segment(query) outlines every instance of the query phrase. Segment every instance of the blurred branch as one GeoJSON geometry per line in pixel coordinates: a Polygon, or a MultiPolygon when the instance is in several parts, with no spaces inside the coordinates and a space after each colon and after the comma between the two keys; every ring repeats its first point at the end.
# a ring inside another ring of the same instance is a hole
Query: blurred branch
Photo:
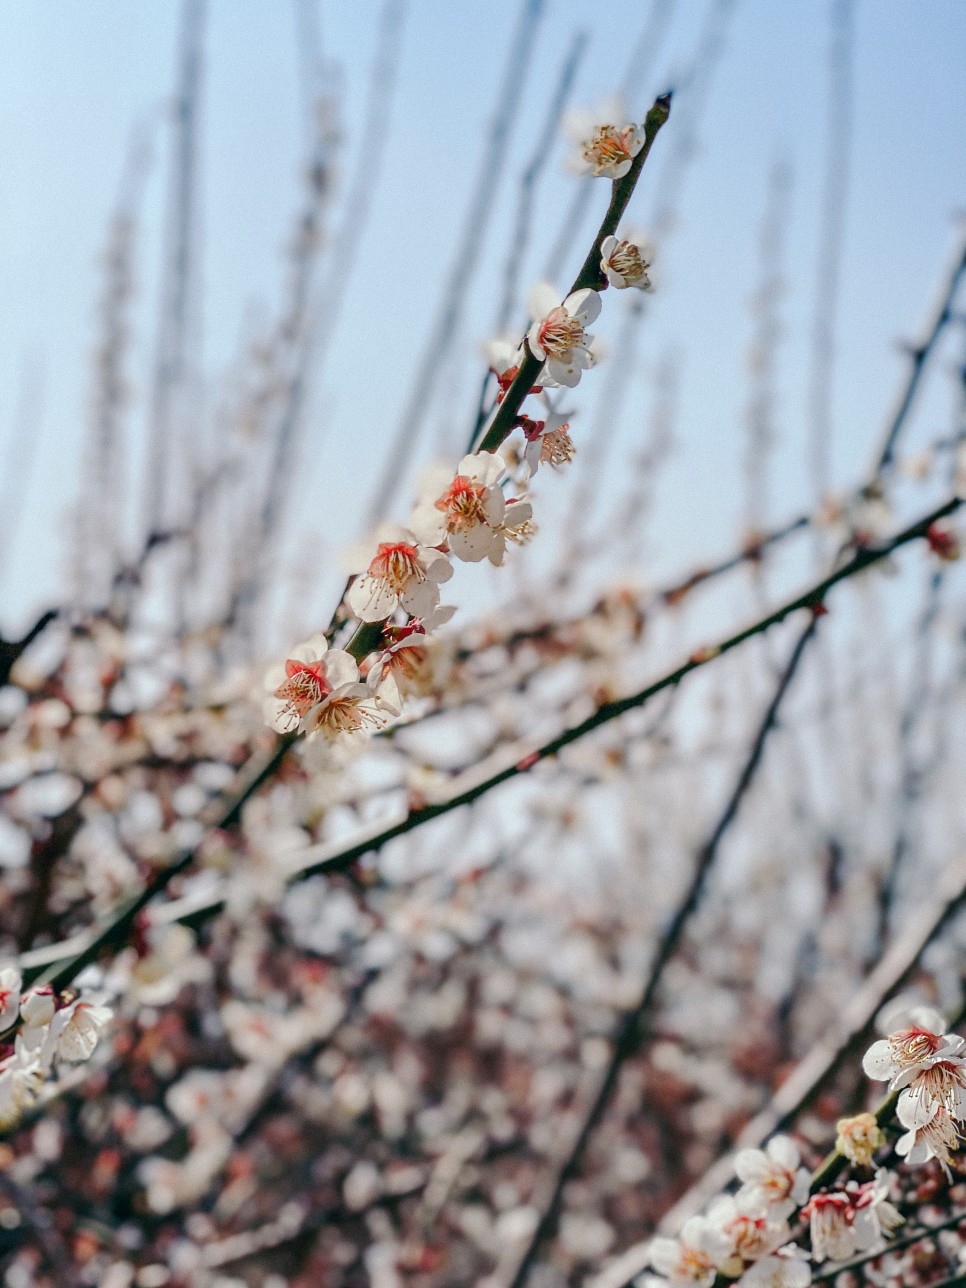
{"type": "Polygon", "coordinates": [[[809,389],[809,459],[815,501],[829,490],[832,441],[832,384],[834,373],[835,339],[850,171],[853,106],[854,24],[855,0],[832,0],[829,60],[829,94],[821,240],[812,333],[812,360],[809,389]]]}
{"type": "Polygon", "coordinates": [[[367,530],[389,515],[392,499],[404,476],[407,457],[412,455],[438,381],[460,325],[465,299],[479,258],[498,189],[498,179],[505,160],[511,129],[516,118],[539,23],[543,15],[545,0],[522,0],[518,23],[496,98],[497,104],[466,219],[444,288],[441,303],[413,379],[409,398],[397,426],[366,513],[365,526],[367,530]]]}
{"type": "MultiPolygon", "coordinates": [[[[359,858],[391,840],[475,800],[501,784],[528,771],[540,761],[557,755],[562,749],[627,712],[643,706],[658,693],[678,685],[688,675],[803,609],[812,614],[805,634],[810,636],[816,615],[820,615],[825,597],[834,586],[877,564],[908,543],[923,538],[933,523],[957,511],[964,502],[955,496],[881,545],[862,549],[838,569],[745,628],[711,646],[697,650],[688,660],[633,695],[603,704],[589,717],[535,748],[516,747],[512,762],[491,773],[484,764],[470,774],[461,789],[443,800],[412,810],[397,823],[376,825],[349,846],[312,847],[317,858],[289,874],[290,881],[350,868],[359,858]]],[[[56,989],[65,988],[87,964],[96,960],[104,950],[123,943],[139,912],[196,858],[197,848],[187,849],[97,930],[85,949],[42,977],[56,989]]],[[[226,828],[235,824],[245,803],[274,772],[297,738],[286,734],[274,749],[248,764],[235,791],[218,815],[205,821],[213,828],[226,828]]],[[[27,969],[24,976],[33,983],[39,971],[27,969]]]]}
{"type": "MultiPolygon", "coordinates": [[[[639,1001],[620,1021],[612,1038],[611,1055],[590,1106],[586,1110],[574,1141],[554,1177],[548,1198],[542,1203],[540,1219],[509,1283],[509,1288],[523,1288],[531,1266],[543,1243],[554,1234],[566,1184],[579,1173],[587,1148],[617,1089],[619,1075],[626,1060],[636,1053],[644,1035],[644,1029],[666,969],[684,935],[685,928],[699,902],[721,844],[753,780],[763,754],[768,736],[775,726],[778,711],[796,673],[807,644],[817,628],[819,614],[815,611],[796,641],[776,689],[758,728],[742,770],[708,839],[699,852],[691,879],[656,947],[639,1001]]],[[[816,608],[821,602],[821,594],[813,602],[816,608]]]]}

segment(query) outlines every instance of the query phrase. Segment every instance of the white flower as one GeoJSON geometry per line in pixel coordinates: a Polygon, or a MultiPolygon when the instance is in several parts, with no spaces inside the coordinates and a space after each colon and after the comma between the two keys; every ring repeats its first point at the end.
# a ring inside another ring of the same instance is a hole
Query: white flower
{"type": "Polygon", "coordinates": [[[641,290],[648,291],[652,289],[652,283],[647,271],[653,261],[653,251],[645,238],[637,238],[622,240],[612,235],[604,239],[601,245],[601,271],[613,287],[620,289],[635,287],[641,290]]]}
{"type": "Polygon", "coordinates": [[[329,650],[324,635],[318,634],[294,648],[284,664],[270,669],[263,682],[270,695],[265,704],[266,719],[277,731],[285,733],[300,729],[310,734],[321,733],[330,739],[340,735],[370,732],[381,727],[398,711],[386,700],[386,696],[360,681],[358,666],[353,658],[343,650],[329,650]]]}
{"type": "Polygon", "coordinates": [[[811,1269],[802,1258],[794,1255],[773,1255],[765,1258],[754,1265],[737,1281],[738,1288],[806,1288],[812,1281],[811,1269]]]}
{"type": "Polygon", "coordinates": [[[630,170],[633,159],[639,153],[645,142],[645,127],[632,124],[614,125],[623,116],[619,104],[614,100],[595,112],[571,112],[564,125],[568,133],[577,141],[579,154],[571,159],[571,168],[600,177],[620,179],[630,170]]]}
{"type": "Polygon", "coordinates": [[[728,1258],[731,1251],[727,1237],[706,1217],[695,1216],[689,1219],[684,1225],[677,1239],[659,1237],[652,1241],[649,1252],[651,1265],[677,1288],[710,1288],[720,1267],[728,1258]]]}
{"type": "Polygon", "coordinates": [[[430,655],[429,634],[449,619],[456,610],[451,606],[442,606],[426,619],[414,618],[404,626],[388,627],[386,634],[388,642],[381,652],[371,655],[367,677],[371,683],[385,685],[385,693],[391,694],[395,685],[397,705],[401,705],[402,697],[411,693],[423,695],[429,693],[433,688],[434,670],[430,655]]]}
{"type": "Polygon", "coordinates": [[[546,379],[573,388],[580,380],[581,372],[595,364],[590,349],[592,337],[584,328],[600,314],[601,304],[599,294],[591,289],[580,290],[567,297],[562,303],[557,303],[557,294],[548,283],[538,283],[531,294],[530,306],[533,323],[528,333],[527,340],[530,350],[539,361],[546,363],[546,379]]]}
{"type": "Polygon", "coordinates": [[[863,1069],[871,1079],[888,1082],[891,1090],[902,1089],[896,1111],[904,1125],[922,1127],[941,1109],[960,1122],[966,1118],[966,1041],[955,1034],[943,1033],[944,1023],[940,1014],[925,1008],[921,1008],[911,1015],[912,1024],[874,1043],[863,1058],[863,1069]]]}
{"type": "Polygon", "coordinates": [[[960,1141],[960,1131],[954,1118],[943,1108],[926,1109],[923,1102],[914,1100],[904,1103],[901,1098],[897,1108],[897,1115],[906,1131],[896,1143],[896,1153],[912,1165],[924,1164],[934,1157],[938,1160],[947,1176],[951,1179],[952,1152],[957,1149],[960,1141]]]}
{"type": "Polygon", "coordinates": [[[82,1062],[89,1059],[97,1045],[101,1031],[114,1015],[110,1008],[82,1001],[78,1001],[58,1012],[58,1016],[66,1016],[66,1021],[58,1039],[56,1051],[59,1058],[72,1062],[82,1062]]]}
{"type": "Polygon", "coordinates": [[[412,616],[424,618],[433,612],[439,601],[439,585],[452,577],[452,566],[444,553],[430,546],[422,546],[404,529],[390,529],[380,533],[375,555],[348,589],[347,600],[352,612],[364,622],[384,621],[400,606],[412,616]]]}
{"type": "Polygon", "coordinates": [[[520,422],[527,444],[524,453],[524,461],[532,478],[542,462],[555,467],[568,463],[574,458],[575,448],[569,433],[569,413],[552,412],[544,422],[521,417],[520,422]]]}
{"type": "Polygon", "coordinates": [[[753,1209],[758,1206],[773,1212],[776,1217],[786,1217],[807,1199],[810,1179],[809,1173],[799,1166],[800,1158],[798,1147],[790,1137],[778,1135],[770,1140],[765,1150],[749,1149],[740,1150],[735,1159],[735,1173],[743,1184],[737,1195],[738,1201],[743,1207],[753,1209]]]}
{"type": "Polygon", "coordinates": [[[817,1262],[828,1260],[839,1262],[882,1245],[883,1233],[888,1233],[903,1221],[887,1197],[889,1190],[889,1173],[880,1168],[873,1181],[860,1185],[850,1181],[843,1190],[816,1193],[802,1209],[802,1216],[809,1221],[812,1259],[817,1262]]]}
{"type": "Polygon", "coordinates": [[[505,535],[501,530],[506,518],[506,503],[499,485],[505,471],[505,462],[492,452],[481,452],[463,457],[454,478],[437,466],[426,472],[422,480],[420,499],[411,518],[410,527],[420,541],[432,546],[445,542],[454,556],[465,562],[478,562],[487,558],[497,566],[502,562],[505,549],[505,535]]]}
{"type": "Polygon", "coordinates": [[[735,1276],[741,1273],[745,1262],[756,1261],[772,1252],[789,1238],[792,1233],[785,1218],[775,1218],[774,1212],[763,1206],[750,1210],[730,1196],[722,1196],[711,1205],[706,1218],[728,1239],[729,1257],[720,1267],[724,1273],[735,1276]]]}
{"type": "Polygon", "coordinates": [[[19,971],[12,967],[7,967],[0,970],[0,1031],[7,1029],[14,1023],[17,1017],[20,1005],[20,992],[22,984],[22,978],[19,971]]]}
{"type": "Polygon", "coordinates": [[[945,1023],[942,1017],[932,1009],[923,1007],[909,1012],[910,1025],[872,1044],[864,1056],[862,1064],[866,1075],[874,1080],[889,1081],[890,1089],[895,1090],[906,1086],[920,1073],[934,1064],[950,1057],[961,1057],[966,1047],[964,1039],[953,1034],[944,1034],[945,1023]]]}

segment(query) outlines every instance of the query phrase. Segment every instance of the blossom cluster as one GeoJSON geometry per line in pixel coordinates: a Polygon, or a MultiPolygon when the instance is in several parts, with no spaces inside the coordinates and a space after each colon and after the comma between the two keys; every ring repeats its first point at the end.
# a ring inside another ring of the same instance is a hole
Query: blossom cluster
{"type": "MultiPolygon", "coordinates": [[[[376,732],[398,716],[407,693],[420,690],[428,664],[426,637],[456,611],[439,603],[440,587],[453,576],[453,561],[502,565],[508,543],[524,543],[533,534],[532,505],[525,495],[508,494],[514,456],[482,450],[464,456],[454,474],[445,466],[427,470],[407,527],[385,527],[375,534],[375,552],[369,549],[354,572],[345,596],[345,607],[360,624],[380,627],[379,647],[357,660],[347,649],[332,649],[322,632],[298,645],[266,674],[264,710],[267,722],[279,733],[321,734],[329,739],[376,732]]],[[[524,396],[542,396],[549,410],[542,420],[518,413],[511,428],[521,429],[525,442],[522,458],[524,487],[543,462],[558,467],[574,459],[569,416],[551,401],[547,390],[575,386],[596,360],[589,328],[601,311],[600,290],[578,289],[562,299],[549,283],[538,283],[530,296],[531,326],[519,347],[500,341],[491,345],[491,364],[498,383],[497,409],[529,354],[541,367],[524,396]]],[[[600,287],[649,289],[652,253],[645,240],[608,235],[600,243],[600,287]]],[[[595,175],[621,179],[645,142],[642,126],[597,126],[583,151],[595,175]]]]}
{"type": "Polygon", "coordinates": [[[896,1144],[896,1152],[912,1164],[924,1163],[933,1158],[938,1159],[946,1174],[950,1175],[951,1151],[957,1148],[962,1135],[961,1125],[966,1119],[966,1039],[944,1031],[944,1020],[938,1013],[928,1008],[917,1008],[910,1016],[910,1025],[873,1044],[864,1057],[863,1068],[869,1078],[888,1082],[891,1090],[900,1090],[895,1115],[906,1130],[896,1144]]]}
{"type": "Polygon", "coordinates": [[[16,1126],[24,1111],[35,1104],[44,1082],[49,1078],[55,1060],[78,1064],[88,1060],[93,1053],[102,1030],[111,1018],[111,1009],[76,997],[58,997],[49,985],[22,992],[22,976],[15,967],[0,968],[0,1072],[0,1130],[16,1126]]]}
{"type": "MultiPolygon", "coordinates": [[[[656,1238],[650,1248],[650,1264],[676,1288],[709,1288],[721,1277],[749,1288],[804,1288],[812,1281],[808,1261],[840,1263],[884,1248],[884,1240],[903,1220],[890,1198],[894,1178],[880,1166],[869,1181],[849,1180],[839,1187],[814,1190],[815,1180],[800,1164],[799,1148],[789,1136],[777,1135],[764,1150],[744,1149],[735,1156],[735,1173],[742,1183],[735,1196],[723,1196],[712,1203],[706,1215],[688,1219],[677,1238],[656,1238]],[[808,1230],[809,1252],[796,1245],[791,1220],[796,1215],[808,1230]]],[[[951,1181],[952,1151],[957,1147],[966,1115],[966,1040],[945,1030],[944,1020],[936,1011],[920,1007],[910,1012],[906,1026],[873,1043],[864,1056],[863,1069],[871,1079],[888,1082],[892,1091],[899,1091],[895,1113],[905,1131],[895,1144],[896,1153],[913,1165],[937,1159],[951,1181]]],[[[863,1113],[839,1120],[835,1151],[856,1168],[871,1169],[886,1139],[875,1114],[863,1113]]]]}

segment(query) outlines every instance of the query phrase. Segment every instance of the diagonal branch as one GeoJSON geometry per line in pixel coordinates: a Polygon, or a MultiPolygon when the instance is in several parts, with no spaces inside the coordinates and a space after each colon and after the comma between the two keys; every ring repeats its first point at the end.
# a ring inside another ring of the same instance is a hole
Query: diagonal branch
{"type": "MultiPolygon", "coordinates": [[[[688,675],[801,610],[809,610],[813,619],[831,588],[878,563],[903,546],[925,536],[932,524],[958,510],[964,502],[955,496],[884,543],[858,551],[851,560],[756,621],[714,645],[699,650],[680,665],[632,695],[601,705],[592,715],[535,748],[516,747],[512,761],[489,773],[474,772],[464,778],[462,787],[443,800],[412,810],[394,823],[369,829],[347,847],[313,847],[313,860],[289,874],[290,882],[321,874],[348,870],[361,856],[376,851],[391,840],[475,800],[618,717],[645,704],[662,691],[678,686],[688,675]]],[[[82,949],[42,977],[58,989],[70,983],[83,967],[96,960],[104,950],[122,944],[141,910],[193,861],[197,851],[193,848],[184,851],[105,923],[82,949]]],[[[230,827],[237,820],[244,805],[263,782],[273,774],[295,741],[294,735],[286,735],[258,762],[253,761],[244,779],[217,817],[206,821],[214,828],[230,827]]],[[[35,966],[24,970],[26,983],[34,983],[43,969],[35,966]]],[[[213,900],[208,911],[217,911],[221,901],[213,900]]],[[[807,632],[810,636],[813,623],[810,619],[807,632]]]]}

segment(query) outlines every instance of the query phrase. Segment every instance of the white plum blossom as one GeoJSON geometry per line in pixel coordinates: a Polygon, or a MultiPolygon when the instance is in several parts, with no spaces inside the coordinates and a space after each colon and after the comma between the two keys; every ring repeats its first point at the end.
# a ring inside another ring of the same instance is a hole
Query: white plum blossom
{"type": "Polygon", "coordinates": [[[896,1143],[896,1153],[912,1165],[923,1164],[934,1158],[938,1160],[947,1176],[951,1180],[952,1152],[957,1149],[960,1139],[960,1130],[956,1121],[948,1111],[941,1107],[927,1109],[922,1101],[903,1102],[901,1097],[897,1107],[897,1116],[906,1130],[896,1143]]]}
{"type": "Polygon", "coordinates": [[[920,1007],[909,1012],[910,1025],[872,1044],[863,1058],[863,1070],[872,1080],[889,1081],[890,1091],[903,1088],[922,1072],[937,1063],[951,1057],[960,1059],[966,1049],[966,1041],[957,1035],[944,1033],[945,1024],[941,1015],[930,1008],[920,1007]]]}
{"type": "Polygon", "coordinates": [[[347,600],[352,612],[364,622],[384,621],[400,606],[412,616],[425,618],[438,606],[439,585],[452,577],[452,567],[445,554],[431,546],[420,545],[414,536],[403,529],[389,528],[377,534],[378,543],[375,554],[352,583],[347,594],[347,600]]]}
{"type": "Polygon", "coordinates": [[[840,1262],[878,1247],[883,1243],[883,1236],[901,1224],[902,1218],[888,1199],[890,1174],[880,1168],[874,1180],[860,1185],[853,1181],[838,1191],[821,1191],[812,1197],[802,1209],[802,1217],[808,1220],[813,1260],[819,1263],[826,1260],[840,1262]]]}
{"type": "Polygon", "coordinates": [[[565,120],[565,129],[578,145],[578,153],[571,158],[570,167],[579,172],[612,179],[622,178],[630,170],[633,159],[639,153],[645,142],[645,127],[632,124],[614,124],[622,119],[623,112],[617,100],[610,100],[595,111],[572,111],[565,120]]]}
{"type": "Polygon", "coordinates": [[[536,473],[541,462],[556,467],[569,463],[575,456],[575,448],[569,433],[571,413],[551,412],[545,421],[534,421],[528,417],[520,418],[520,425],[527,443],[524,453],[524,461],[531,477],[536,473]]]}
{"type": "Polygon", "coordinates": [[[779,1217],[786,1217],[807,1199],[810,1179],[809,1173],[800,1166],[800,1153],[794,1141],[789,1136],[777,1135],[768,1142],[765,1150],[749,1149],[740,1150],[735,1159],[735,1173],[743,1184],[737,1195],[738,1203],[752,1210],[759,1206],[779,1217]]]}
{"type": "Polygon", "coordinates": [[[593,367],[595,359],[590,349],[592,337],[585,328],[599,316],[601,305],[599,294],[589,288],[576,291],[561,302],[550,283],[541,282],[535,286],[530,298],[530,309],[533,322],[527,336],[528,347],[538,360],[546,364],[544,381],[572,387],[579,383],[582,371],[593,367]]]}
{"type": "Polygon", "coordinates": [[[401,705],[402,698],[409,694],[425,694],[431,691],[433,683],[433,672],[428,635],[448,620],[456,610],[451,606],[440,606],[428,619],[414,618],[404,626],[390,626],[386,632],[387,643],[380,652],[370,655],[367,681],[380,685],[380,691],[390,695],[395,693],[397,705],[401,705]]]}
{"type": "Polygon", "coordinates": [[[648,270],[653,262],[653,250],[646,238],[619,239],[612,234],[602,241],[600,268],[610,285],[618,289],[635,288],[645,291],[653,289],[648,270]]]}
{"type": "Polygon", "coordinates": [[[729,1257],[720,1267],[724,1273],[736,1276],[742,1272],[744,1263],[756,1261],[772,1252],[789,1239],[791,1232],[787,1221],[762,1205],[750,1209],[731,1196],[726,1195],[718,1198],[710,1207],[707,1214],[708,1221],[720,1231],[728,1242],[729,1257]]]}
{"type": "Polygon", "coordinates": [[[927,1008],[920,1008],[910,1014],[910,1025],[874,1043],[865,1054],[862,1068],[871,1079],[889,1082],[890,1090],[901,1090],[895,1112],[908,1133],[902,1138],[903,1152],[913,1163],[935,1156],[947,1167],[950,1149],[959,1137],[954,1124],[966,1120],[966,1041],[957,1035],[943,1032],[944,1022],[939,1014],[927,1008]]]}
{"type": "Polygon", "coordinates": [[[0,1032],[10,1027],[17,1018],[20,1006],[22,979],[19,971],[12,967],[7,967],[0,970],[0,1032]]]}
{"type": "MultiPolygon", "coordinates": [[[[432,546],[445,542],[454,557],[466,562],[479,562],[485,559],[498,566],[502,563],[505,551],[508,523],[516,517],[508,513],[508,505],[500,486],[506,467],[502,457],[484,451],[466,456],[460,461],[455,477],[441,467],[432,467],[423,477],[419,500],[410,520],[410,527],[420,541],[432,546]]],[[[517,514],[517,521],[523,523],[530,515],[517,514]]]]}
{"type": "Polygon", "coordinates": [[[320,733],[328,738],[375,731],[399,713],[375,687],[360,682],[359,670],[354,657],[342,650],[329,650],[325,635],[317,634],[294,648],[283,664],[270,668],[263,682],[270,695],[265,704],[266,719],[278,732],[287,733],[302,730],[310,735],[320,733]]]}
{"type": "Polygon", "coordinates": [[[659,1237],[652,1240],[649,1251],[650,1264],[676,1288],[710,1288],[720,1268],[732,1254],[727,1236],[707,1217],[695,1216],[686,1221],[678,1238],[659,1237]]]}

